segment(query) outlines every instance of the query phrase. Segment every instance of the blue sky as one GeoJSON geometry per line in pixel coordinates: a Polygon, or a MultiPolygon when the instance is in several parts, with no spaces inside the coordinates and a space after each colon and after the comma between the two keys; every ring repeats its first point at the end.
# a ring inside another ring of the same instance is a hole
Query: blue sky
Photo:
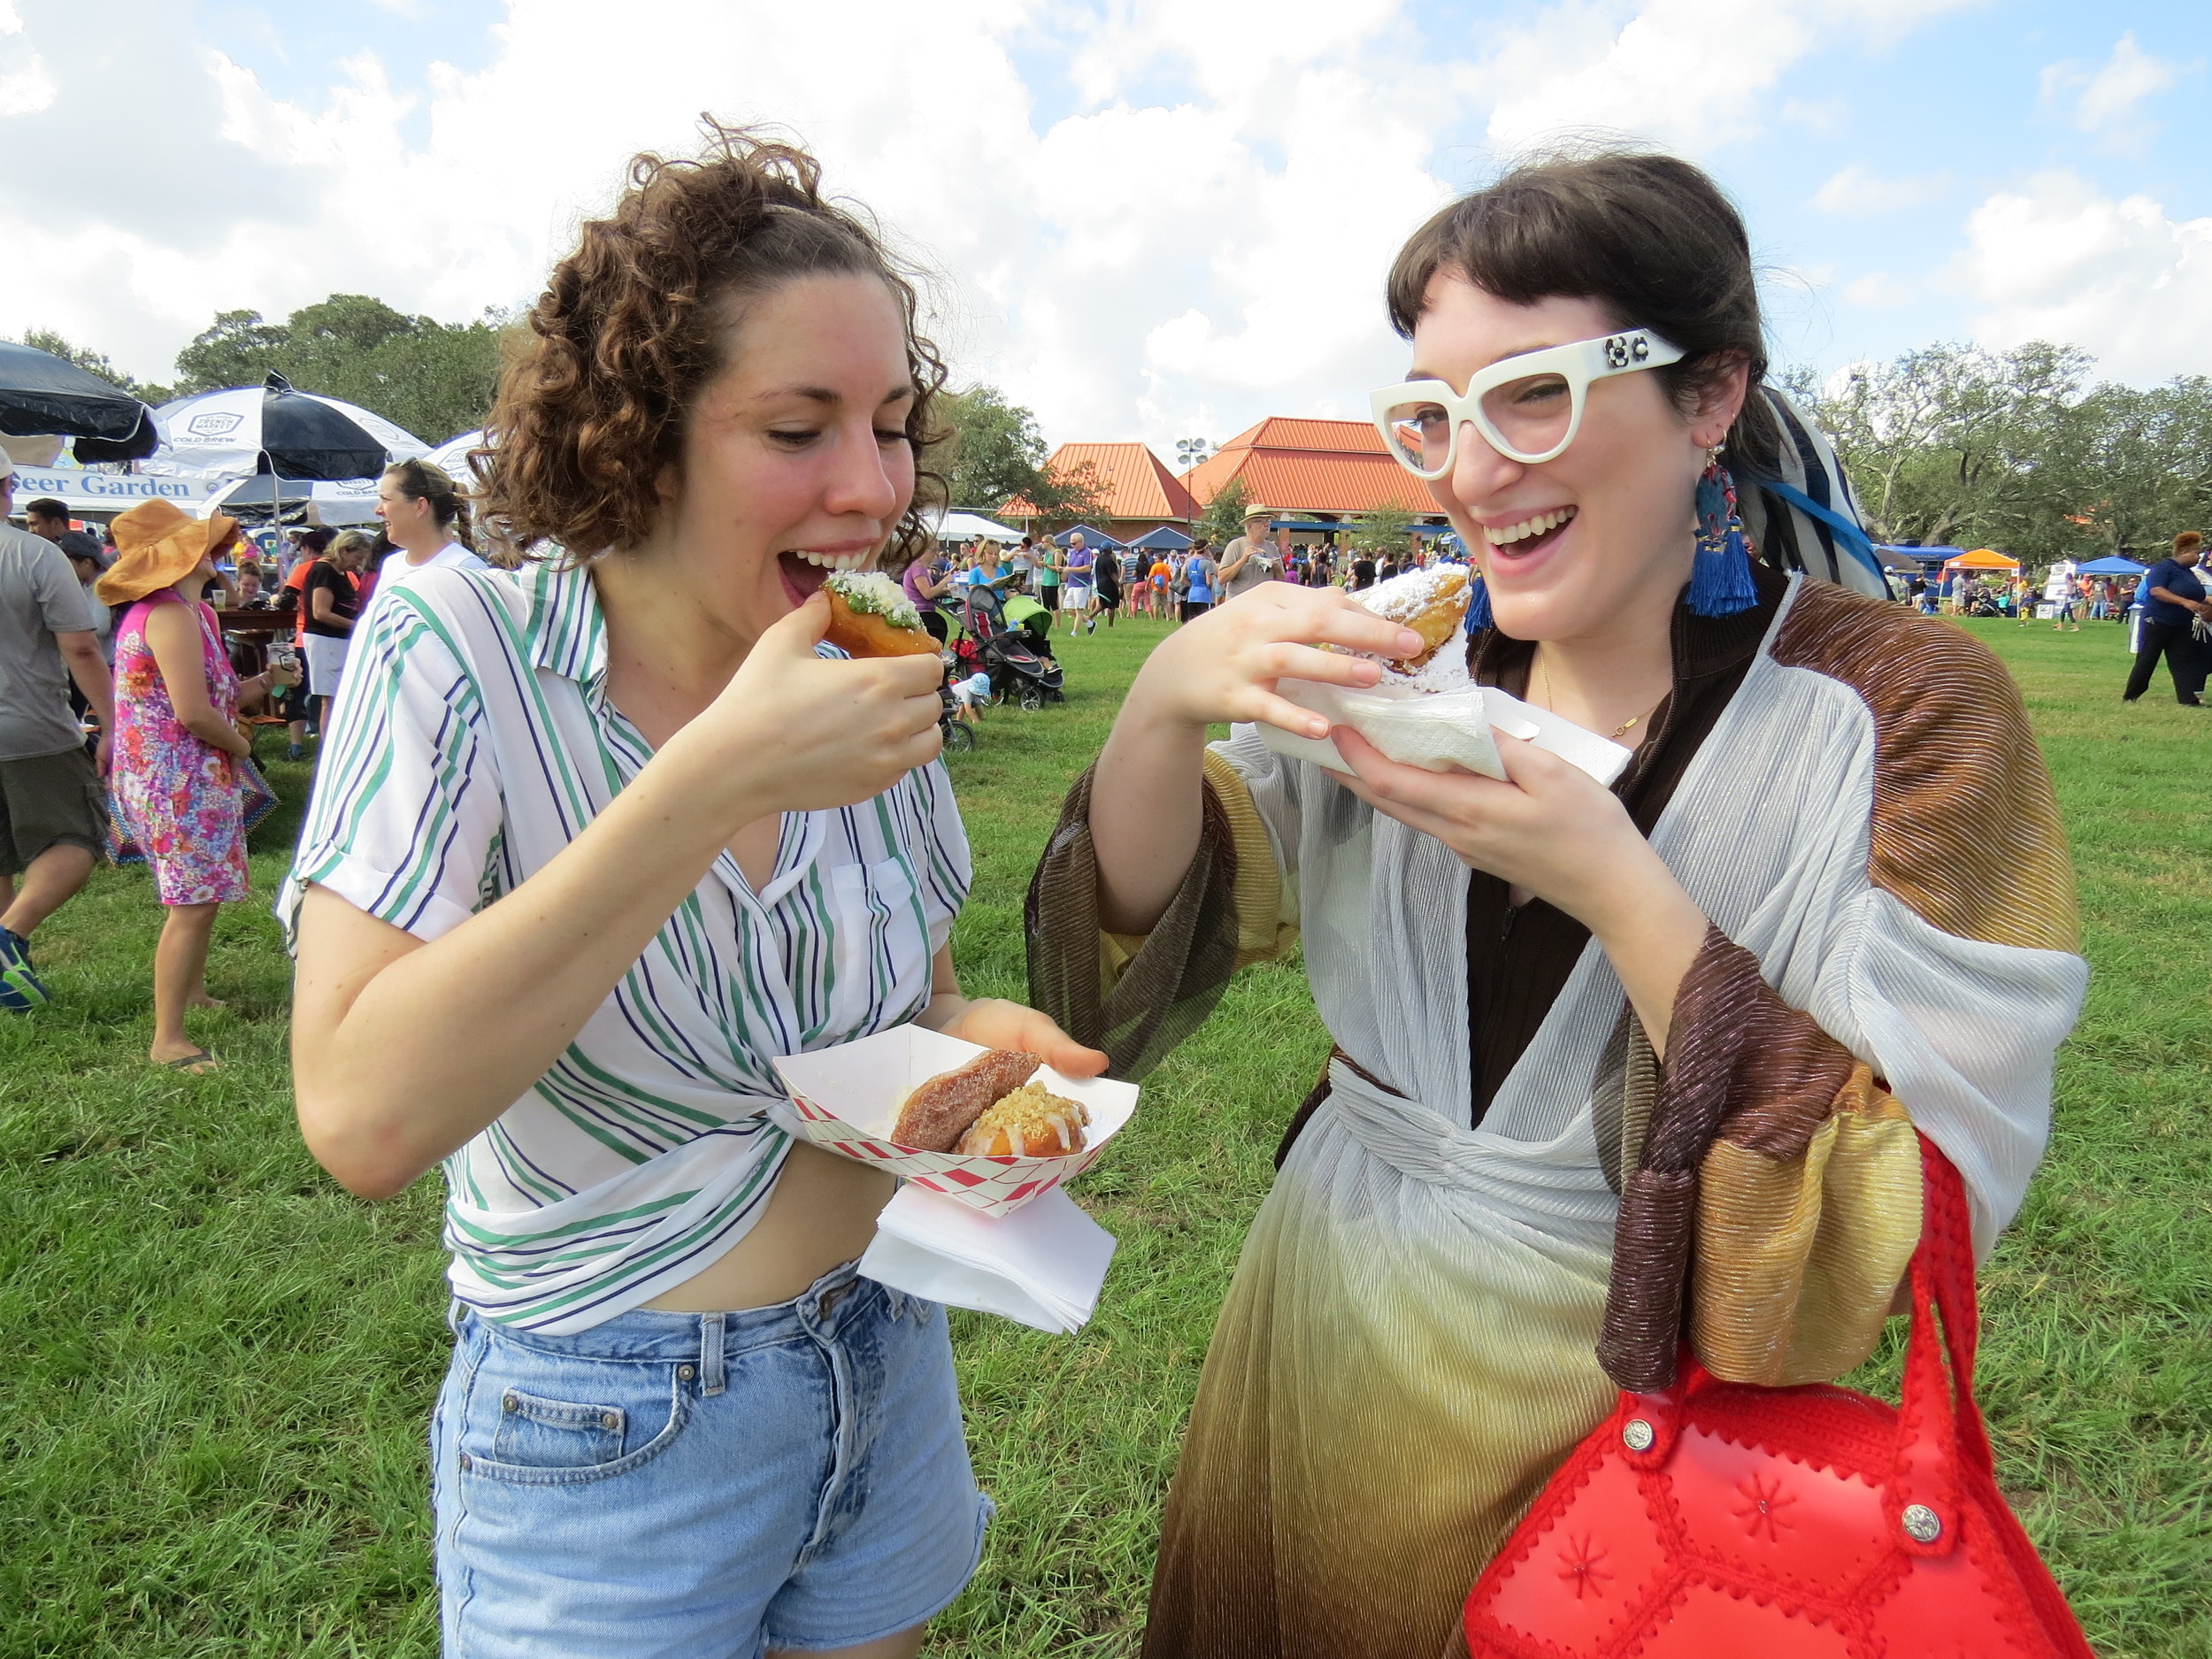
{"type": "Polygon", "coordinates": [[[328,0],[291,8],[165,0],[0,0],[0,219],[35,251],[0,268],[0,334],[56,326],[152,378],[215,310],[248,305],[278,315],[332,291],[365,291],[449,320],[526,303],[581,214],[604,208],[631,150],[685,144],[698,110],[789,125],[939,273],[937,326],[963,377],[995,380],[1037,409],[1052,438],[1216,439],[1269,413],[1356,414],[1363,390],[1402,362],[1376,298],[1391,251],[1418,219],[1525,142],[1599,128],[1663,143],[1708,165],[1742,205],[1764,267],[1777,359],[1830,369],[1941,339],[2062,336],[2092,349],[2116,379],[2212,372],[2212,190],[2204,165],[2212,10],[2167,0],[2093,8],[1947,0],[1606,0],[1408,5],[1391,0],[1118,0],[1108,6],[1043,0],[872,0],[811,10],[741,0],[328,0]]]}

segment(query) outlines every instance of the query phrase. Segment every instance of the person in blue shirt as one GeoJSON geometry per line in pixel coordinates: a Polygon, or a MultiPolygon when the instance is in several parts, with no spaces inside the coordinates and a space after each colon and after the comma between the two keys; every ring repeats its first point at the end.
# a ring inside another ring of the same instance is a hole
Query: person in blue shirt
{"type": "Polygon", "coordinates": [[[2124,701],[2133,703],[2147,691],[2159,657],[2164,657],[2181,705],[2203,707],[2201,694],[2207,676],[2206,649],[2193,637],[2193,625],[2200,619],[2212,623],[2212,603],[2207,603],[2205,587],[2196,569],[2201,557],[2203,536],[2189,530],[2174,536],[2170,556],[2146,572],[2139,589],[2143,611],[2137,655],[2124,693],[2124,701]]]}
{"type": "Polygon", "coordinates": [[[1202,542],[1194,548],[1185,568],[1187,591],[1181,605],[1180,621],[1189,622],[1204,614],[1210,609],[1217,596],[1217,566],[1207,551],[1205,543],[1202,542]]]}

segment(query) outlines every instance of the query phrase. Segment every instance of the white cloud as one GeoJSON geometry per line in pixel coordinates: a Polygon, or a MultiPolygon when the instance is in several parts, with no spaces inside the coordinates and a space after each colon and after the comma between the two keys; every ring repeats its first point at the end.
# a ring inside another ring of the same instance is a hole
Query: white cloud
{"type": "Polygon", "coordinates": [[[2140,383],[2157,382],[2177,373],[2212,372],[2212,217],[2176,221],[2157,201],[2141,194],[2115,200],[2070,172],[2033,178],[2024,190],[1991,196],[1968,219],[1968,248],[1947,274],[1971,296],[1974,335],[1999,347],[2039,338],[2079,344],[2100,357],[2104,373],[2140,383]]]}
{"type": "Polygon", "coordinates": [[[1947,173],[1889,179],[1879,177],[1861,164],[1847,165],[1826,180],[1811,198],[1813,205],[1824,211],[1840,216],[1872,216],[1922,205],[1939,198],[1951,188],[1951,176],[1947,173]]]}
{"type": "MultiPolygon", "coordinates": [[[[1405,234],[1448,195],[1430,156],[1453,122],[1505,142],[1595,123],[1701,152],[1766,129],[1841,119],[1830,84],[1794,73],[1824,45],[1889,37],[1972,0],[1552,0],[1517,30],[1443,50],[1417,34],[1426,15],[1398,0],[1135,0],[1071,9],[1062,0],[865,0],[833,9],[710,0],[634,0],[617,15],[588,0],[511,0],[480,69],[400,62],[367,39],[314,90],[280,96],[250,71],[237,33],[255,13],[111,0],[96,59],[78,50],[79,0],[0,0],[1,88],[19,85],[42,50],[48,79],[0,104],[0,225],[39,227],[35,255],[0,262],[0,334],[50,326],[152,380],[216,311],[249,306],[277,317],[337,289],[454,321],[531,301],[581,218],[609,206],[634,150],[693,147],[696,111],[782,125],[817,150],[833,190],[868,204],[943,280],[933,322],[959,377],[994,380],[1035,410],[1053,439],[1224,437],[1267,413],[1359,413],[1363,391],[1404,366],[1379,303],[1385,268],[1405,234]],[[1684,96],[1711,79],[1726,64],[1726,96],[1684,96]]],[[[287,87],[314,86],[311,67],[291,65],[287,87]]],[[[379,0],[396,18],[415,0],[379,0]]]]}
{"type": "MultiPolygon", "coordinates": [[[[12,62],[0,73],[0,118],[37,113],[51,105],[58,90],[42,57],[36,51],[23,51],[12,45],[5,49],[12,62]]],[[[21,35],[24,32],[23,21],[11,0],[0,0],[0,38],[21,35]]]]}
{"type": "Polygon", "coordinates": [[[1581,132],[1624,134],[1701,156],[1760,134],[1777,107],[1786,107],[1793,119],[1820,119],[1819,106],[1786,98],[1786,73],[1817,50],[1841,38],[1878,42],[1978,0],[1649,0],[1639,6],[1597,1],[1554,4],[1499,48],[1463,84],[1499,97],[1487,127],[1491,143],[1507,152],[1581,132]]]}
{"type": "Polygon", "coordinates": [[[2122,35],[2105,63],[2093,70],[2072,59],[2053,64],[2042,72],[2042,88],[2047,102],[2061,103],[2072,94],[2071,122],[2079,129],[2123,148],[2133,148],[2147,135],[2147,119],[2139,107],[2146,100],[2173,86],[2179,68],[2142,51],[2131,31],[2122,35]]]}
{"type": "Polygon", "coordinates": [[[1907,303],[1917,296],[1917,291],[1912,285],[1898,281],[1885,273],[1873,273],[1854,280],[1844,287],[1843,296],[1851,304],[1874,309],[1887,309],[1907,303]]]}

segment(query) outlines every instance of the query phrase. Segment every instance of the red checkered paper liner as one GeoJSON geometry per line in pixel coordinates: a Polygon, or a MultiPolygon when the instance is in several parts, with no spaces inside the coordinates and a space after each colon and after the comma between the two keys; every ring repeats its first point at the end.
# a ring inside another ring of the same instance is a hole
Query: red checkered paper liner
{"type": "Polygon", "coordinates": [[[1090,1166],[1134,1112],[1139,1091],[1135,1085],[1104,1079],[1070,1079],[1046,1066],[1033,1079],[1055,1094],[1086,1104],[1091,1115],[1083,1151],[1064,1157],[985,1156],[923,1151],[895,1145],[887,1135],[909,1092],[926,1079],[964,1064],[987,1050],[982,1047],[911,1025],[864,1039],[774,1061],[791,1098],[771,1114],[784,1127],[825,1150],[891,1171],[902,1178],[987,1215],[1008,1215],[1090,1166]]]}

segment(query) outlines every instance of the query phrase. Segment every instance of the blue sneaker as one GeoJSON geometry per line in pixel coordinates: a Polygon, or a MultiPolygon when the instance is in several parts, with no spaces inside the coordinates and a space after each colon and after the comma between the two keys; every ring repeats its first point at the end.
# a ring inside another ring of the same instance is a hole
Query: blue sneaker
{"type": "Polygon", "coordinates": [[[0,927],[0,1010],[24,1013],[50,1002],[50,994],[33,971],[27,941],[11,931],[0,927]]]}

